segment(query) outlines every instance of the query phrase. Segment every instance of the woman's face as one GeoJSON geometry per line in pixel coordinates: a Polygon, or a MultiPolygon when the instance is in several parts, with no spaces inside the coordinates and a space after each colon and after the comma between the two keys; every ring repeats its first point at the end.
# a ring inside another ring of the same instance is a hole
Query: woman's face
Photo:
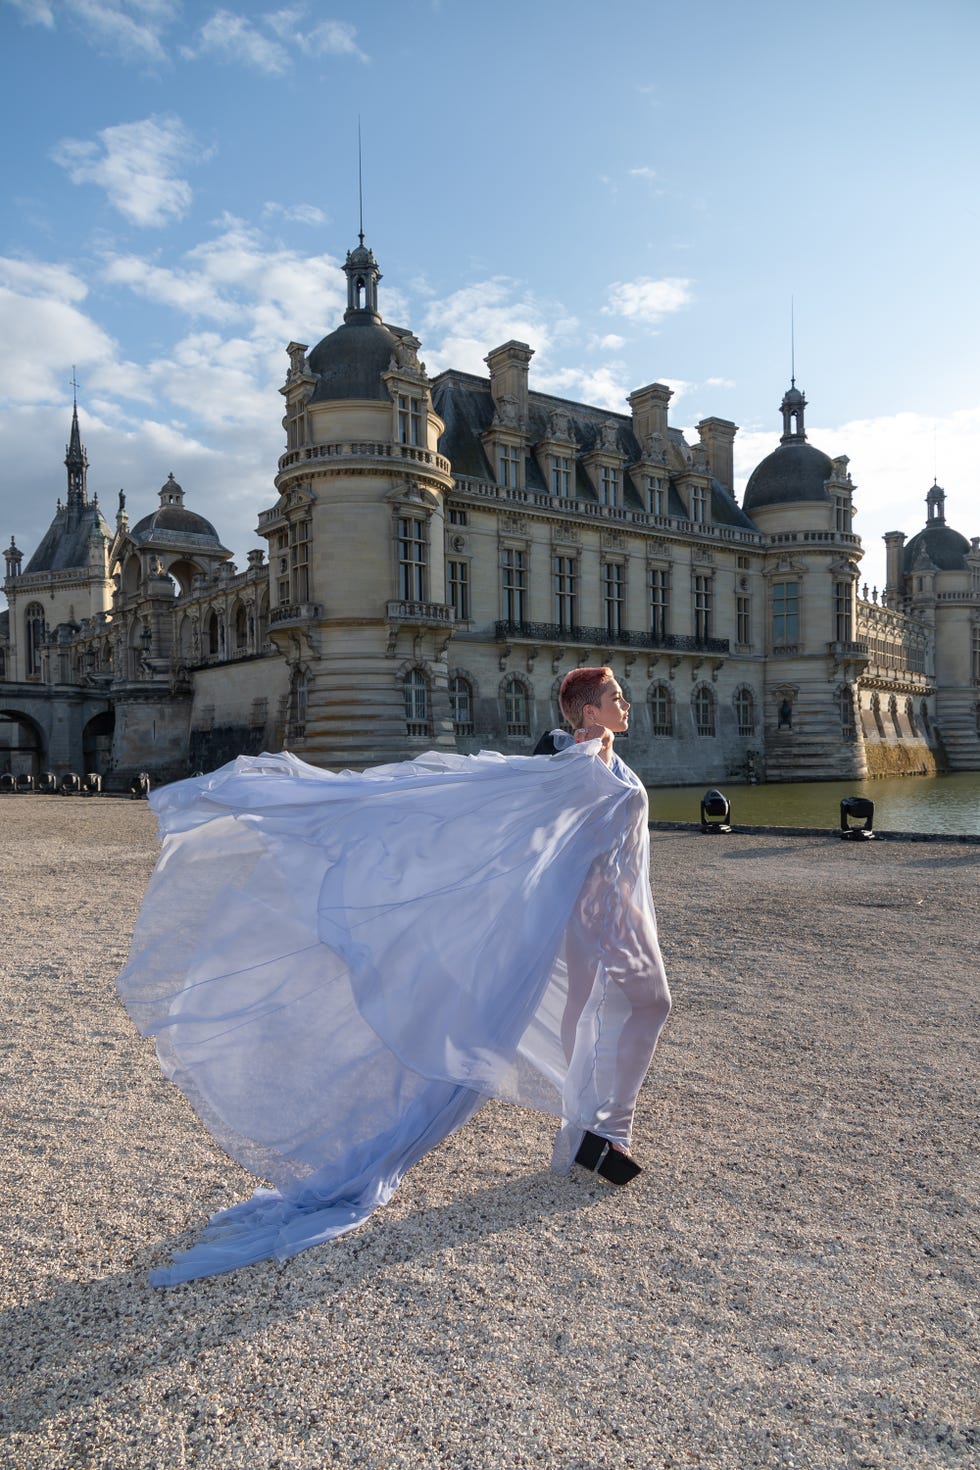
{"type": "Polygon", "coordinates": [[[586,721],[592,720],[617,734],[627,730],[630,706],[616,680],[612,679],[603,686],[598,704],[586,705],[583,713],[586,721]]]}

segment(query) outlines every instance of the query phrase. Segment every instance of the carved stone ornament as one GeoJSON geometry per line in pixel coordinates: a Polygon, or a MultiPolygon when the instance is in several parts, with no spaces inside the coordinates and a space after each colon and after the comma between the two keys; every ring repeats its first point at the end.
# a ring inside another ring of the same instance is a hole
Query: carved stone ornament
{"type": "Polygon", "coordinates": [[[500,517],[499,526],[500,533],[510,535],[526,535],[528,528],[527,518],[511,513],[506,513],[500,517]]]}
{"type": "Polygon", "coordinates": [[[511,395],[501,395],[501,397],[495,400],[495,409],[493,421],[493,426],[520,428],[519,406],[518,400],[511,395]]]}
{"type": "Polygon", "coordinates": [[[618,426],[615,421],[607,420],[600,425],[599,434],[599,441],[602,448],[615,453],[619,453],[618,426]]]}
{"type": "Polygon", "coordinates": [[[556,409],[550,414],[548,438],[558,441],[571,441],[571,417],[564,409],[556,409]]]}

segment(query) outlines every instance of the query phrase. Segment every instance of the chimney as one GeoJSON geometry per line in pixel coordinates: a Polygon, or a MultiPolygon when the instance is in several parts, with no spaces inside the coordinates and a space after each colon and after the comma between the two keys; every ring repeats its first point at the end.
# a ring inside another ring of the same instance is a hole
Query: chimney
{"type": "Polygon", "coordinates": [[[697,426],[701,444],[707,454],[709,472],[730,494],[734,491],[733,441],[738,429],[733,422],[714,417],[710,417],[699,422],[697,426]]]}
{"type": "Polygon", "coordinates": [[[666,446],[668,431],[668,406],[673,391],[666,385],[659,382],[635,391],[628,399],[632,411],[634,434],[641,447],[641,452],[646,452],[647,442],[651,435],[658,434],[666,446]]]}
{"type": "Polygon", "coordinates": [[[499,422],[526,432],[528,421],[528,368],[533,352],[529,345],[515,340],[511,340],[489,353],[485,360],[489,368],[491,393],[499,422]]]}
{"type": "Polygon", "coordinates": [[[900,531],[886,532],[883,538],[886,545],[886,585],[884,593],[884,603],[891,608],[900,608],[903,600],[903,582],[902,567],[905,533],[900,531]]]}

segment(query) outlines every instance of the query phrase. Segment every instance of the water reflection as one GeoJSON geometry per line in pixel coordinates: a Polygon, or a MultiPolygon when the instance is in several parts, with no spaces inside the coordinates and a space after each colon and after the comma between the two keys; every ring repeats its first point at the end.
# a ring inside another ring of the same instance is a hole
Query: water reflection
{"type": "Polygon", "coordinates": [[[689,787],[650,787],[650,817],[655,820],[698,822],[700,800],[708,786],[717,785],[731,801],[733,826],[756,825],[838,827],[841,798],[849,796],[867,797],[875,803],[874,828],[880,831],[936,832],[960,834],[980,834],[980,771],[943,776],[892,778],[855,782],[777,783],[752,787],[721,782],[689,787]]]}

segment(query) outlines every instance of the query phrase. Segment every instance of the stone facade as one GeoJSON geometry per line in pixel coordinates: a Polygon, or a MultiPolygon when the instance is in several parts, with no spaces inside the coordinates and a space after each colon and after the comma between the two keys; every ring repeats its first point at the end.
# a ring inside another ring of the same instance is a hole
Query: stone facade
{"type": "Polygon", "coordinates": [[[670,389],[658,382],[635,391],[622,414],[536,392],[529,382],[532,349],[512,340],[488,352],[486,378],[449,370],[430,380],[411,332],[383,323],[378,304],[379,265],[362,241],[347,257],[348,307],[342,324],[313,349],[290,343],[276,502],[257,514],[267,551],[252,551],[240,573],[212,525],[190,509],[172,475],[160,489],[160,506],[131,528],[122,496],[112,537],[85,488],[76,412],[68,454],[69,498],[25,572],[16,545],[7,550],[8,619],[0,627],[0,768],[107,769],[120,782],[141,769],[167,780],[258,750],[287,746],[317,765],[361,767],[428,749],[528,751],[539,732],[558,723],[557,686],[570,666],[609,663],[634,703],[627,758],[649,784],[847,778],[978,764],[977,696],[980,685],[980,551],[953,532],[912,539],[889,536],[889,583],[881,602],[857,591],[861,543],[852,528],[854,486],[844,457],[832,461],[806,441],[804,396],[793,383],[782,401],[783,440],[752,474],[741,505],[733,492],[734,423],[705,418],[692,445],[668,421],[670,389]]]}

